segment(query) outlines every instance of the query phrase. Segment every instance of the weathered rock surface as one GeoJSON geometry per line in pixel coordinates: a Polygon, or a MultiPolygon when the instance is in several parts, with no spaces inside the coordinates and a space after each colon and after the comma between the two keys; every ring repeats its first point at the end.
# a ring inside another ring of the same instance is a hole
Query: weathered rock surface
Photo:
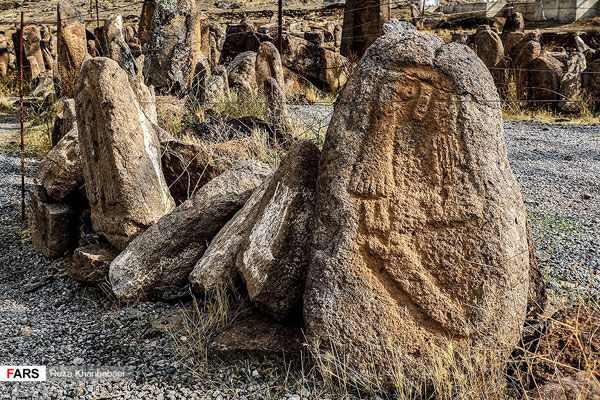
{"type": "Polygon", "coordinates": [[[128,75],[130,85],[134,92],[141,108],[145,115],[152,124],[158,124],[158,116],[155,91],[152,85],[148,86],[144,83],[143,68],[145,57],[142,55],[136,59],[136,71],[135,75],[128,75]]]}
{"type": "Polygon", "coordinates": [[[227,64],[239,54],[248,51],[257,52],[261,42],[271,40],[273,39],[267,34],[255,31],[253,24],[249,21],[245,20],[238,24],[227,25],[226,31],[220,59],[221,62],[227,64]]]}
{"type": "Polygon", "coordinates": [[[140,45],[143,47],[146,43],[150,32],[151,27],[156,4],[156,0],[144,0],[140,17],[138,25],[138,37],[140,41],[140,45]]]}
{"type": "Polygon", "coordinates": [[[517,45],[518,43],[522,41],[525,36],[525,34],[521,32],[511,32],[502,35],[502,39],[504,48],[504,52],[506,56],[515,56],[519,54],[513,54],[512,49],[513,51],[513,46],[517,45]]]}
{"type": "Polygon", "coordinates": [[[267,109],[266,112],[266,119],[273,127],[276,136],[278,135],[286,138],[290,137],[292,128],[285,95],[274,78],[268,77],[263,84],[263,91],[265,95],[267,109]]]}
{"type": "Polygon", "coordinates": [[[58,201],[63,201],[72,193],[84,184],[83,166],[80,155],[77,127],[74,127],[69,133],[60,140],[56,146],[52,148],[40,163],[40,180],[50,197],[58,201]]]}
{"type": "MultiPolygon", "coordinates": [[[[541,60],[536,62],[545,62],[540,58],[541,50],[541,46],[538,41],[532,40],[523,43],[521,43],[527,39],[524,38],[521,42],[515,44],[511,50],[512,54],[517,54],[516,58],[511,55],[513,62],[513,66],[516,70],[516,87],[518,99],[527,99],[530,91],[529,81],[530,75],[528,70],[532,69],[531,64],[537,59],[541,60]]],[[[553,70],[546,72],[552,74],[553,70]]]]}
{"type": "Polygon", "coordinates": [[[475,52],[488,68],[494,68],[504,59],[504,49],[503,44],[499,36],[493,31],[489,25],[484,25],[477,28],[477,30],[473,37],[473,43],[475,52]]]}
{"type": "Polygon", "coordinates": [[[342,37],[340,51],[342,55],[348,57],[352,54],[361,57],[369,46],[382,34],[382,27],[390,18],[390,3],[385,0],[368,0],[364,1],[354,0],[347,0],[345,4],[342,37]]]}
{"type": "Polygon", "coordinates": [[[249,95],[256,94],[257,90],[255,67],[257,55],[254,51],[249,51],[238,54],[234,59],[227,67],[228,80],[230,89],[237,91],[243,95],[249,95]]]}
{"type": "Polygon", "coordinates": [[[152,293],[185,285],[188,276],[194,265],[204,252],[209,242],[225,224],[243,205],[254,191],[270,173],[270,167],[257,161],[247,160],[240,163],[212,180],[204,186],[190,199],[186,201],[149,228],[132,242],[110,265],[110,279],[113,291],[119,299],[126,301],[137,301],[145,298],[152,293]]]}
{"type": "Polygon", "coordinates": [[[473,343],[506,351],[518,341],[526,314],[529,285],[529,255],[526,230],[526,215],[520,193],[506,156],[501,113],[498,98],[490,73],[470,48],[456,43],[445,44],[439,37],[409,30],[403,34],[382,36],[369,48],[339,97],[326,137],[320,163],[315,214],[313,222],[313,248],[304,298],[304,314],[309,341],[321,341],[326,349],[336,348],[353,371],[366,371],[368,378],[391,384],[394,380],[389,368],[390,357],[401,364],[407,380],[414,382],[426,378],[432,367],[432,350],[452,343],[457,352],[473,343]]]}
{"type": "Polygon", "coordinates": [[[303,338],[301,328],[296,326],[285,325],[260,314],[253,314],[234,322],[219,335],[210,346],[210,349],[225,356],[238,357],[251,357],[280,356],[284,352],[294,353],[300,351],[302,347],[303,338]]]}
{"type": "Polygon", "coordinates": [[[577,100],[582,100],[582,94],[583,84],[582,73],[586,70],[587,66],[586,58],[583,53],[575,53],[567,61],[565,70],[561,77],[560,84],[560,99],[566,101],[559,103],[559,106],[563,111],[574,112],[580,108],[581,104],[578,104],[577,100]]]}
{"type": "Polygon", "coordinates": [[[76,122],[75,101],[72,99],[64,99],[59,101],[57,106],[59,110],[55,118],[53,129],[51,137],[52,146],[56,146],[59,141],[68,133],[73,129],[76,128],[77,120],[76,122]]]}
{"type": "Polygon", "coordinates": [[[256,206],[263,196],[270,181],[268,178],[261,186],[256,189],[242,208],[235,215],[218,233],[210,243],[204,254],[198,261],[190,274],[189,279],[193,289],[199,293],[211,293],[227,287],[240,276],[235,266],[237,255],[239,254],[242,243],[255,221],[256,206]]]}
{"type": "Polygon", "coordinates": [[[397,34],[402,33],[407,30],[414,30],[417,28],[413,24],[407,21],[400,20],[396,19],[391,19],[385,23],[382,28],[382,34],[397,34]]]}
{"type": "Polygon", "coordinates": [[[102,55],[110,58],[118,62],[119,66],[125,70],[131,78],[137,76],[137,68],[135,60],[125,40],[123,32],[123,17],[119,14],[112,14],[105,22],[104,26],[101,32],[102,55]]]}
{"type": "Polygon", "coordinates": [[[266,188],[265,192],[251,213],[255,219],[252,227],[243,241],[236,261],[236,265],[246,283],[249,297],[258,307],[278,320],[286,318],[301,302],[308,263],[312,213],[314,204],[319,150],[310,140],[295,143],[284,159],[266,188]]]}
{"type": "Polygon", "coordinates": [[[7,75],[10,62],[10,53],[8,49],[8,45],[6,37],[4,34],[0,34],[0,77],[6,77],[7,75]]]}
{"type": "Polygon", "coordinates": [[[246,284],[250,298],[261,309],[277,319],[285,319],[301,301],[307,264],[310,229],[319,152],[315,145],[307,140],[295,143],[274,175],[255,191],[244,206],[223,228],[213,240],[205,253],[195,266],[189,278],[193,288],[200,293],[210,293],[235,281],[239,271],[246,284]]]}
{"type": "Polygon", "coordinates": [[[209,38],[201,36],[207,31],[203,27],[207,22],[206,15],[199,13],[193,0],[158,0],[154,11],[152,23],[145,49],[145,57],[144,74],[147,84],[154,86],[158,93],[181,96],[187,92],[192,82],[197,61],[200,56],[210,58],[210,49],[206,50],[202,47],[208,44],[209,38]]]}
{"type": "Polygon", "coordinates": [[[59,1],[57,7],[57,59],[59,83],[63,92],[70,96],[74,95],[74,86],[79,71],[84,61],[88,57],[87,50],[87,42],[86,33],[83,16],[76,8],[66,1],[59,1]]]}
{"type": "Polygon", "coordinates": [[[162,149],[162,155],[161,159],[163,172],[170,192],[177,204],[179,204],[193,196],[193,194],[211,180],[233,166],[236,162],[251,158],[252,152],[250,141],[236,140],[210,145],[202,146],[176,141],[168,141],[161,143],[162,149]]]}
{"type": "Polygon", "coordinates": [[[346,81],[346,76],[347,72],[346,68],[348,61],[345,57],[337,53],[326,48],[317,46],[303,39],[290,35],[283,35],[283,53],[282,58],[283,64],[291,70],[307,79],[316,86],[324,90],[334,91],[343,86],[346,81]]]}
{"type": "Polygon", "coordinates": [[[596,60],[588,63],[585,72],[582,76],[582,82],[583,88],[587,94],[591,98],[600,98],[600,60],[596,60]]]}
{"type": "Polygon", "coordinates": [[[145,116],[130,85],[126,72],[118,66],[116,61],[106,58],[94,58],[85,62],[78,77],[76,88],[76,104],[79,138],[87,195],[91,209],[91,219],[95,231],[103,235],[118,249],[124,249],[130,241],[174,208],[174,202],[169,193],[160,165],[160,146],[152,124],[145,116]]]}
{"type": "Polygon", "coordinates": [[[84,283],[98,283],[107,281],[110,263],[117,257],[119,251],[112,247],[105,245],[87,245],[89,246],[80,247],[75,250],[70,264],[68,270],[71,278],[84,283]]]}
{"type": "Polygon", "coordinates": [[[76,241],[77,235],[77,218],[74,209],[70,206],[66,204],[54,202],[47,194],[45,190],[42,186],[36,185],[30,190],[32,215],[31,222],[31,227],[32,243],[35,250],[47,258],[56,258],[61,256],[73,246],[76,241]]]}
{"type": "Polygon", "coordinates": [[[204,102],[206,106],[210,108],[214,107],[219,103],[226,101],[230,97],[230,93],[227,72],[224,66],[219,65],[214,68],[211,75],[206,80],[206,85],[204,95],[204,102]]]}
{"type": "Polygon", "coordinates": [[[262,42],[256,54],[255,77],[256,75],[256,86],[261,93],[264,89],[265,81],[269,78],[274,78],[279,88],[285,88],[284,73],[280,55],[274,44],[270,42],[262,42]]]}
{"type": "Polygon", "coordinates": [[[529,260],[529,288],[527,308],[527,318],[537,320],[544,312],[548,303],[548,299],[543,278],[541,272],[535,253],[535,247],[529,223],[527,223],[527,236],[529,260]]]}
{"type": "Polygon", "coordinates": [[[527,64],[528,68],[532,70],[527,72],[528,78],[527,82],[523,88],[528,90],[528,98],[532,100],[536,100],[540,101],[547,100],[553,101],[559,98],[559,90],[562,72],[560,68],[551,60],[551,56],[544,57],[538,57],[527,64]]]}
{"type": "Polygon", "coordinates": [[[286,99],[290,100],[301,99],[306,99],[311,95],[320,91],[318,88],[309,81],[295,73],[288,68],[284,66],[284,73],[285,87],[281,89],[284,90],[285,95],[286,99]]]}
{"type": "Polygon", "coordinates": [[[585,371],[580,371],[569,376],[559,377],[553,379],[530,393],[530,398],[534,400],[578,400],[582,399],[589,400],[600,400],[600,384],[597,378],[587,375],[585,371]]]}
{"type": "Polygon", "coordinates": [[[516,12],[512,14],[507,19],[503,27],[502,34],[503,37],[508,35],[508,33],[512,32],[516,32],[523,33],[525,28],[525,23],[522,13],[516,12]]]}
{"type": "MultiPolygon", "coordinates": [[[[36,79],[40,74],[46,70],[43,54],[41,48],[41,34],[39,26],[32,24],[33,25],[28,25],[23,28],[23,39],[24,73],[27,68],[27,74],[25,78],[31,81],[36,79]]],[[[14,47],[17,49],[18,45],[14,47]]]]}

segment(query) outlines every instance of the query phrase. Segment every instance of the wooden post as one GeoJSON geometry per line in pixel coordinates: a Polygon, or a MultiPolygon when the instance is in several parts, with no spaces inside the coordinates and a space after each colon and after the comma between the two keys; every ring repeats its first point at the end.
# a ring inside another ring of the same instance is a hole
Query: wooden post
{"type": "Polygon", "coordinates": [[[99,11],[98,0],[95,0],[96,13],[97,27],[101,26],[100,25],[99,20],[99,11]]]}
{"type": "Polygon", "coordinates": [[[19,68],[20,76],[19,80],[20,98],[20,141],[21,163],[21,221],[25,222],[25,176],[24,153],[24,116],[23,93],[23,41],[24,19],[24,14],[21,10],[20,30],[19,35],[19,41],[20,45],[19,50],[19,68]]]}

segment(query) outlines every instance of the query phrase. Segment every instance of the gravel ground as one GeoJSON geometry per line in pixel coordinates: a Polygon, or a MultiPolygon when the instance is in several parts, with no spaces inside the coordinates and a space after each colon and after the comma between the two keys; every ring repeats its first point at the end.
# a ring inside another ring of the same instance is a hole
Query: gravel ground
{"type": "MultiPolygon", "coordinates": [[[[48,261],[31,251],[19,221],[20,165],[18,157],[1,150],[0,155],[0,290],[0,364],[63,366],[106,365],[135,367],[132,378],[121,382],[59,381],[31,384],[0,383],[0,399],[146,398],[189,399],[265,398],[268,373],[249,364],[242,366],[223,366],[210,382],[199,380],[192,373],[194,367],[190,358],[174,357],[174,337],[181,339],[182,332],[171,334],[151,329],[153,321],[166,318],[180,308],[181,304],[166,301],[119,307],[101,289],[83,286],[64,276],[64,265],[68,259],[48,261]]],[[[599,212],[600,208],[600,139],[597,127],[547,125],[528,123],[505,123],[509,158],[520,185],[531,220],[537,252],[545,271],[556,281],[591,281],[593,273],[600,274],[599,212]]],[[[27,184],[31,185],[37,173],[36,161],[27,160],[27,184]]],[[[600,282],[598,276],[590,284],[593,290],[600,290],[600,282]]],[[[316,110],[317,114],[326,118],[328,111],[316,110]]],[[[298,394],[288,398],[301,399],[298,394]]]]}
{"type": "Polygon", "coordinates": [[[536,245],[536,254],[546,274],[555,288],[572,288],[575,283],[596,294],[600,293],[600,126],[578,126],[507,122],[505,126],[508,156],[520,186],[532,226],[532,232],[536,245]]]}
{"type": "MultiPolygon", "coordinates": [[[[190,304],[190,300],[179,302],[148,302],[119,308],[102,289],[84,286],[63,275],[66,259],[48,261],[32,251],[20,222],[20,158],[5,151],[0,152],[0,365],[36,365],[76,367],[91,366],[134,366],[132,378],[120,382],[98,381],[49,381],[42,383],[0,383],[0,399],[193,399],[261,399],[267,385],[259,372],[251,365],[241,367],[237,365],[219,367],[211,372],[211,383],[200,380],[193,373],[195,367],[191,358],[175,357],[174,337],[183,340],[186,332],[178,323],[167,329],[157,322],[167,319],[190,304]]],[[[37,174],[37,162],[26,160],[27,187],[32,185],[37,174]]]]}

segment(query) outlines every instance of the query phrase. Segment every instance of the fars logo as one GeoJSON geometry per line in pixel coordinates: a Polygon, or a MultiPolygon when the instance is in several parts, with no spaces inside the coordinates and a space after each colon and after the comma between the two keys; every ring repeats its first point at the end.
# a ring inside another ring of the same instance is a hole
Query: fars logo
{"type": "Polygon", "coordinates": [[[25,382],[42,381],[46,381],[46,366],[0,366],[0,382],[25,382]]]}

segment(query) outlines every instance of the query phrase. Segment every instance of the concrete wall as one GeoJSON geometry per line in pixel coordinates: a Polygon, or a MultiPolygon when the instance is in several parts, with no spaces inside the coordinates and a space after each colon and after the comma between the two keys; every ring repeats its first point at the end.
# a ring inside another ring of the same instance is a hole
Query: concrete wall
{"type": "Polygon", "coordinates": [[[463,15],[466,17],[471,16],[479,16],[494,17],[498,15],[507,4],[505,1],[497,1],[495,2],[487,2],[471,3],[453,4],[443,5],[440,10],[445,14],[452,14],[463,15]]]}
{"type": "Polygon", "coordinates": [[[597,16],[598,12],[598,0],[536,0],[535,7],[536,5],[535,20],[538,21],[554,21],[566,23],[573,22],[583,18],[592,18],[597,16]]]}

